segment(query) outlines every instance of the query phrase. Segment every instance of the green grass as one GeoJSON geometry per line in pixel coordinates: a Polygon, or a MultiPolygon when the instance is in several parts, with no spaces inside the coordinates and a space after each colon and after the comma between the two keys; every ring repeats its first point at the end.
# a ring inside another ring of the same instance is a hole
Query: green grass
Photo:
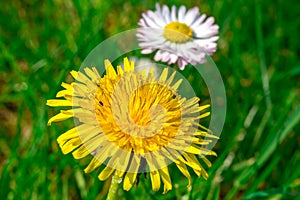
{"type": "MultiPolygon", "coordinates": [[[[189,7],[199,5],[200,11],[216,17],[216,23],[220,25],[220,38],[217,52],[213,57],[223,77],[227,96],[227,109],[226,122],[220,139],[214,149],[218,154],[218,158],[210,158],[214,164],[208,171],[211,177],[206,181],[193,175],[193,189],[189,192],[186,187],[187,181],[172,165],[170,169],[174,188],[164,196],[159,192],[152,192],[149,177],[141,179],[140,185],[127,192],[119,189],[119,199],[227,199],[300,199],[300,153],[299,149],[300,137],[299,133],[300,129],[300,57],[299,35],[300,25],[299,4],[296,0],[288,1],[279,0],[275,1],[212,1],[185,4],[189,7]]],[[[84,59],[97,44],[114,34],[136,27],[142,12],[154,8],[154,1],[139,1],[135,0],[123,1],[92,1],[88,3],[81,1],[22,1],[12,0],[9,4],[1,1],[0,6],[0,124],[0,199],[100,199],[105,197],[109,182],[102,182],[97,179],[98,171],[86,175],[83,171],[89,159],[74,160],[71,155],[62,155],[55,138],[73,125],[71,120],[66,123],[59,123],[47,128],[47,119],[59,110],[47,108],[45,101],[54,97],[62,81],[71,81],[69,71],[73,69],[77,70],[84,59]]],[[[181,5],[181,1],[167,2],[167,5],[181,5]]],[[[197,89],[197,93],[202,99],[201,94],[205,89],[197,89]]],[[[196,82],[192,82],[193,86],[197,87],[196,82]]]]}

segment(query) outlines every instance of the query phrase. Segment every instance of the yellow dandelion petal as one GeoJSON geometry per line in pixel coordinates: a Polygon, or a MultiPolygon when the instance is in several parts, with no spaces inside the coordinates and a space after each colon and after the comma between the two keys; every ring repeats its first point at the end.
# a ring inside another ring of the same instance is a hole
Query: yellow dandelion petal
{"type": "Polygon", "coordinates": [[[177,81],[172,87],[173,90],[177,90],[181,83],[182,83],[182,79],[181,79],[177,81]]]}
{"type": "Polygon", "coordinates": [[[165,83],[165,84],[169,86],[173,81],[175,77],[176,73],[175,70],[167,80],[165,83]]]}
{"type": "Polygon", "coordinates": [[[48,126],[50,126],[52,122],[57,122],[65,120],[70,118],[74,115],[66,114],[61,112],[61,113],[58,114],[49,119],[48,124],[48,126]]]}
{"type": "Polygon", "coordinates": [[[189,172],[185,164],[181,162],[180,162],[176,163],[176,165],[177,167],[183,175],[188,179],[188,187],[190,187],[192,182],[192,180],[189,172]]]}
{"type": "Polygon", "coordinates": [[[63,144],[63,148],[61,145],[61,147],[63,154],[67,154],[71,152],[82,144],[82,140],[81,142],[80,138],[73,138],[67,141],[67,142],[63,144]]]}
{"type": "Polygon", "coordinates": [[[89,173],[91,172],[102,165],[102,161],[101,163],[96,157],[94,157],[89,164],[84,170],[85,173],[89,173]]]}
{"type": "MultiPolygon", "coordinates": [[[[97,136],[96,136],[88,140],[84,141],[82,141],[84,144],[86,148],[91,154],[97,152],[99,148],[103,148],[101,147],[99,147],[99,141],[104,141],[103,138],[104,140],[103,136],[99,135],[97,136]],[[99,140],[97,141],[94,140],[99,140]]],[[[104,162],[105,160],[109,155],[108,156],[108,152],[104,152],[100,157],[96,157],[98,158],[100,162],[104,162]]]]}
{"type": "Polygon", "coordinates": [[[154,191],[158,191],[160,188],[160,176],[158,171],[150,171],[150,175],[152,186],[152,190],[154,191]]]}
{"type": "Polygon", "coordinates": [[[131,64],[128,59],[129,58],[124,58],[124,71],[126,72],[133,71],[134,70],[134,66],[132,62],[131,64]]]}
{"type": "MultiPolygon", "coordinates": [[[[134,70],[135,66],[134,61],[130,61],[131,69],[134,70]]],[[[126,59],[127,59],[127,58],[126,57],[126,59]]]]}
{"type": "Polygon", "coordinates": [[[146,80],[147,76],[147,72],[145,67],[143,70],[142,68],[141,75],[142,79],[145,80],[146,80]]]}
{"type": "Polygon", "coordinates": [[[100,144],[102,144],[102,145],[98,151],[97,149],[97,152],[95,156],[99,161],[103,163],[107,158],[116,153],[117,149],[118,148],[114,148],[116,147],[110,144],[110,143],[106,141],[100,140],[100,144]]]}
{"type": "Polygon", "coordinates": [[[98,73],[97,75],[95,72],[96,71],[89,68],[84,68],[85,73],[86,73],[93,83],[97,84],[100,77],[98,73]]]}
{"type": "Polygon", "coordinates": [[[73,105],[71,101],[67,100],[54,99],[52,100],[47,100],[47,101],[46,105],[54,107],[63,106],[71,106],[73,105]]]}
{"type": "Polygon", "coordinates": [[[123,70],[121,66],[117,66],[117,71],[118,75],[122,76],[124,74],[123,70]]]}
{"type": "Polygon", "coordinates": [[[169,173],[168,167],[163,167],[165,168],[159,169],[159,173],[164,184],[164,190],[163,194],[167,193],[168,191],[172,189],[172,185],[171,180],[169,173]]]}
{"type": "MultiPolygon", "coordinates": [[[[97,135],[96,137],[91,134],[88,134],[93,131],[93,132],[97,133],[100,131],[95,127],[89,126],[85,124],[83,124],[79,126],[72,129],[71,129],[60,136],[59,136],[57,140],[63,152],[68,152],[69,146],[67,145],[67,141],[71,140],[76,139],[81,141],[81,143],[86,142],[86,143],[85,147],[89,147],[90,148],[89,150],[90,152],[97,148],[98,146],[98,144],[87,142],[90,141],[92,137],[93,138],[95,139],[97,137],[100,140],[101,135],[97,135]],[[80,131],[80,135],[79,133],[80,131]]],[[[80,156],[76,154],[75,153],[76,157],[80,157],[80,156]]]]}
{"type": "Polygon", "coordinates": [[[194,144],[203,145],[207,145],[211,143],[213,141],[211,140],[205,140],[198,138],[194,138],[193,142],[194,144]]]}
{"type": "Polygon", "coordinates": [[[197,118],[201,119],[209,116],[210,114],[210,112],[207,112],[202,114],[197,118]]]}
{"type": "Polygon", "coordinates": [[[201,172],[201,174],[206,181],[208,178],[208,173],[203,169],[201,172]]]}
{"type": "MultiPolygon", "coordinates": [[[[201,166],[200,166],[196,163],[189,161],[188,161],[185,159],[186,157],[181,156],[177,159],[186,165],[192,168],[197,170],[201,170],[201,166]]],[[[183,154],[187,155],[184,153],[183,153],[183,154]]]]}
{"type": "Polygon", "coordinates": [[[212,164],[211,163],[205,156],[201,156],[201,158],[205,163],[208,167],[211,167],[212,164]]]}
{"type": "MultiPolygon", "coordinates": [[[[95,113],[89,110],[84,109],[80,108],[79,108],[75,110],[75,114],[76,118],[78,118],[79,121],[85,124],[88,124],[96,126],[98,125],[97,120],[95,118],[95,113]]],[[[81,104],[82,106],[85,104],[81,104]]]]}
{"type": "Polygon", "coordinates": [[[91,89],[86,87],[86,85],[82,83],[76,82],[72,84],[72,85],[74,92],[77,92],[75,93],[81,96],[87,96],[85,95],[89,92],[87,91],[91,91],[91,89]]]}
{"type": "Polygon", "coordinates": [[[148,74],[147,81],[147,82],[151,82],[155,81],[155,71],[153,67],[150,67],[148,74]]]}
{"type": "Polygon", "coordinates": [[[90,100],[88,99],[86,99],[74,97],[71,99],[73,100],[72,103],[73,107],[80,107],[86,109],[86,110],[91,109],[91,105],[92,105],[90,100]]]}
{"type": "Polygon", "coordinates": [[[70,84],[62,82],[61,86],[66,89],[72,91],[73,90],[73,86],[70,84]]]}
{"type": "Polygon", "coordinates": [[[159,78],[159,82],[165,83],[164,82],[166,81],[168,74],[168,68],[165,68],[162,72],[159,78]]]}
{"type": "Polygon", "coordinates": [[[197,176],[200,177],[201,174],[206,180],[208,178],[208,174],[207,173],[200,163],[199,162],[195,155],[188,153],[183,153],[183,155],[184,157],[193,169],[197,176]]]}
{"type": "Polygon", "coordinates": [[[210,107],[210,105],[203,105],[205,106],[200,106],[200,111],[202,111],[210,107]]]}
{"type": "Polygon", "coordinates": [[[129,163],[130,159],[130,154],[126,153],[127,154],[123,153],[125,154],[118,154],[122,156],[118,157],[117,156],[117,161],[116,161],[118,166],[121,166],[117,172],[118,176],[120,177],[124,176],[123,175],[126,171],[127,165],[124,163],[129,163]]]}
{"type": "Polygon", "coordinates": [[[78,75],[78,72],[73,70],[70,72],[70,73],[74,79],[77,79],[78,75]]]}
{"type": "Polygon", "coordinates": [[[190,99],[184,102],[186,103],[182,106],[185,108],[197,105],[197,104],[199,101],[200,100],[199,97],[194,97],[190,99]]]}
{"type": "Polygon", "coordinates": [[[105,60],[106,76],[107,74],[108,78],[115,78],[117,76],[116,72],[113,67],[109,60],[105,60]]]}
{"type": "MultiPolygon", "coordinates": [[[[175,157],[177,156],[171,154],[170,151],[172,151],[171,149],[167,148],[162,148],[161,151],[161,153],[165,158],[166,159],[170,160],[175,163],[179,163],[178,159],[177,158],[179,157],[175,157]],[[167,150],[168,149],[170,150],[167,150]]],[[[178,156],[180,155],[179,153],[178,156]]]]}
{"type": "Polygon", "coordinates": [[[73,150],[72,154],[75,159],[80,159],[85,157],[89,155],[90,153],[90,151],[83,145],[81,146],[74,151],[73,150]]]}
{"type": "MultiPolygon", "coordinates": [[[[202,136],[214,139],[219,139],[219,137],[212,134],[210,134],[204,131],[196,131],[198,132],[194,135],[197,136],[202,136]]],[[[209,130],[205,128],[206,127],[200,126],[198,127],[204,128],[207,130],[209,130]]]]}
{"type": "Polygon", "coordinates": [[[200,154],[201,152],[201,150],[195,146],[191,145],[186,151],[187,152],[195,154],[200,154]]]}
{"type": "Polygon", "coordinates": [[[78,109],[70,109],[68,110],[61,110],[61,113],[68,115],[69,115],[73,116],[75,111],[78,109]]]}
{"type": "Polygon", "coordinates": [[[57,98],[66,96],[67,95],[72,96],[73,91],[71,90],[62,90],[60,91],[56,94],[56,96],[57,98]]]}
{"type": "Polygon", "coordinates": [[[79,137],[77,130],[77,127],[75,127],[62,134],[57,138],[57,141],[59,144],[60,145],[64,144],[67,140],[77,137],[79,137]]]}
{"type": "Polygon", "coordinates": [[[112,168],[108,166],[106,166],[99,175],[98,177],[100,181],[101,179],[102,181],[107,179],[112,175],[115,170],[115,169],[112,168]]]}
{"type": "Polygon", "coordinates": [[[88,86],[92,86],[94,84],[86,75],[81,72],[78,72],[76,76],[74,78],[78,81],[88,86]]]}
{"type": "Polygon", "coordinates": [[[125,176],[123,185],[123,189],[127,191],[131,189],[132,185],[133,186],[136,179],[136,178],[140,164],[140,157],[138,156],[134,156],[132,160],[129,167],[128,171],[130,171],[131,172],[127,172],[125,176]]]}
{"type": "Polygon", "coordinates": [[[209,155],[216,156],[216,153],[212,151],[202,148],[194,144],[192,144],[187,150],[186,148],[186,152],[199,155],[209,155]]]}
{"type": "Polygon", "coordinates": [[[129,191],[132,187],[136,179],[137,173],[126,173],[124,180],[123,187],[124,190],[129,191]]]}
{"type": "Polygon", "coordinates": [[[94,74],[98,79],[95,81],[99,82],[98,81],[101,77],[99,73],[95,67],[92,67],[92,70],[94,74]]]}

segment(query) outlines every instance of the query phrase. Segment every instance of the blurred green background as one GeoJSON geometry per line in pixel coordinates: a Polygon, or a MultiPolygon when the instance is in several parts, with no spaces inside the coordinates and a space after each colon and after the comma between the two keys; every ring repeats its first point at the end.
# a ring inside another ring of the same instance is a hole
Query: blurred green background
{"type": "MultiPolygon", "coordinates": [[[[139,186],[127,192],[119,190],[119,199],[255,199],[300,199],[300,153],[299,149],[300,137],[300,78],[300,49],[299,34],[300,27],[299,2],[295,0],[236,1],[232,0],[222,1],[207,0],[187,3],[183,1],[161,1],[169,5],[199,6],[201,12],[215,17],[217,23],[220,27],[220,36],[217,53],[213,57],[222,75],[226,89],[228,108],[225,126],[220,139],[214,149],[218,154],[218,158],[209,158],[214,164],[208,171],[210,175],[208,181],[193,175],[193,190],[187,191],[187,179],[175,168],[170,167],[174,189],[163,196],[160,191],[155,193],[151,189],[149,178],[141,178],[139,186]]],[[[71,155],[63,155],[57,145],[56,137],[72,126],[72,120],[67,123],[58,123],[51,127],[46,126],[49,116],[53,116],[58,110],[48,108],[45,104],[46,100],[54,97],[62,81],[70,82],[69,70],[77,70],[83,60],[97,44],[114,34],[136,27],[142,12],[155,7],[155,1],[121,0],[110,1],[69,1],[51,0],[47,1],[27,0],[13,0],[9,2],[1,1],[0,6],[0,145],[0,199],[104,199],[110,182],[102,182],[97,179],[98,172],[84,174],[83,170],[89,159],[74,160],[71,155]]]]}

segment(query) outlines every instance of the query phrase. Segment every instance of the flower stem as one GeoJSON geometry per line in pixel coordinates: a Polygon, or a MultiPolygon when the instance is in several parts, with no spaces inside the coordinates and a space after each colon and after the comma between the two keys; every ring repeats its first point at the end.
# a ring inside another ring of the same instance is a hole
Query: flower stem
{"type": "Polygon", "coordinates": [[[118,184],[119,178],[118,176],[115,172],[112,178],[111,184],[108,192],[107,199],[108,200],[116,200],[118,188],[119,186],[119,182],[118,184]]]}

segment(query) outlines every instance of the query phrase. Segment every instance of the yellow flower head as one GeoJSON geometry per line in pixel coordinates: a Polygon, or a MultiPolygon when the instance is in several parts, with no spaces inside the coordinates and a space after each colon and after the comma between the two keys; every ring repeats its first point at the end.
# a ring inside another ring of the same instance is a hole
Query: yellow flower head
{"type": "Polygon", "coordinates": [[[210,144],[211,139],[218,139],[213,134],[207,134],[208,130],[199,124],[199,119],[208,116],[210,112],[199,113],[210,106],[199,106],[199,98],[195,97],[189,99],[179,96],[177,90],[183,80],[174,81],[175,73],[168,75],[168,68],[164,69],[157,79],[152,67],[147,74],[145,69],[141,72],[134,71],[134,63],[124,58],[124,71],[120,65],[115,69],[107,59],[105,63],[106,73],[102,78],[96,69],[85,68],[84,73],[72,71],[71,74],[76,81],[70,84],[62,83],[63,90],[59,91],[55,97],[64,99],[47,100],[47,106],[68,106],[73,108],[67,110],[63,110],[49,120],[48,124],[74,117],[77,121],[76,126],[59,136],[57,140],[64,154],[72,152],[74,158],[79,159],[92,154],[94,157],[84,171],[89,173],[103,164],[107,164],[99,175],[99,180],[105,180],[115,173],[123,180],[123,188],[128,191],[134,184],[139,173],[149,172],[153,190],[158,191],[162,180],[164,186],[164,193],[172,189],[171,179],[168,169],[169,163],[175,163],[178,168],[188,179],[191,185],[191,177],[186,166],[191,167],[198,176],[203,176],[206,180],[208,176],[205,170],[199,162],[197,156],[201,158],[209,168],[211,164],[205,155],[217,155],[213,152],[200,146],[210,144]],[[198,130],[199,126],[203,130],[198,130]]]}

